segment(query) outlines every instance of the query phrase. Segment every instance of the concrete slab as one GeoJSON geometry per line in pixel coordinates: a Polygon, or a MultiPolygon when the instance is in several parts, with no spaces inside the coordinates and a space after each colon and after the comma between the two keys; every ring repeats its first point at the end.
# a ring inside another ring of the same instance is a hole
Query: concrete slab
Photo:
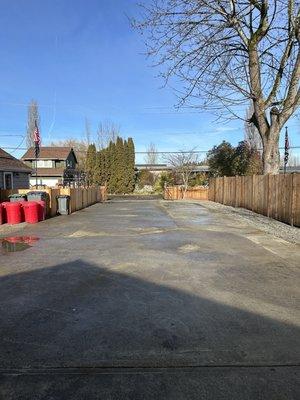
{"type": "MultiPolygon", "coordinates": [[[[21,235],[34,235],[40,239],[25,251],[0,254],[0,361],[1,367],[0,396],[6,399],[29,398],[34,393],[37,399],[81,398],[206,399],[294,399],[299,398],[300,323],[299,300],[299,275],[300,255],[299,246],[281,241],[246,224],[237,226],[236,222],[192,203],[153,201],[121,201],[104,204],[98,204],[69,216],[58,217],[33,226],[22,227],[21,235]]],[[[0,228],[0,235],[5,236],[5,228],[0,228]]]]}

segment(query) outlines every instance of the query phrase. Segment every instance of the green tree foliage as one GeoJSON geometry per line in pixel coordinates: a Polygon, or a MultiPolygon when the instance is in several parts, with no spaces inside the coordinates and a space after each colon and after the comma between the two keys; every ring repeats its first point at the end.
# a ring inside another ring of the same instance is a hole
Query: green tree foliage
{"type": "Polygon", "coordinates": [[[262,162],[260,154],[256,149],[251,147],[247,141],[240,142],[237,147],[233,147],[230,143],[224,141],[219,145],[214,147],[207,153],[207,158],[210,169],[211,176],[224,176],[247,175],[259,174],[262,173],[262,162]]]}
{"type": "Polygon", "coordinates": [[[196,175],[192,176],[191,180],[190,178],[189,186],[193,187],[198,186],[204,186],[208,184],[208,177],[206,173],[200,172],[202,173],[197,173],[196,175]]]}
{"type": "Polygon", "coordinates": [[[102,177],[103,169],[103,155],[101,151],[98,151],[96,155],[96,161],[94,170],[93,181],[95,185],[101,185],[101,183],[103,180],[103,175],[102,177]]]}
{"type": "Polygon", "coordinates": [[[173,172],[162,172],[159,177],[156,181],[155,186],[156,191],[160,193],[163,193],[165,186],[173,186],[175,183],[175,177],[173,172]]]}
{"type": "Polygon", "coordinates": [[[126,153],[126,160],[127,164],[126,171],[127,171],[126,175],[127,179],[126,180],[128,193],[129,193],[133,192],[135,185],[136,174],[135,171],[135,148],[134,143],[132,138],[128,138],[128,140],[125,153],[126,153]]]}
{"type": "Polygon", "coordinates": [[[110,142],[107,148],[102,149],[97,153],[96,164],[94,169],[93,182],[98,185],[107,185],[109,193],[130,193],[133,191],[135,182],[135,158],[134,145],[132,139],[124,140],[120,137],[117,137],[116,140],[110,142]]]}
{"type": "Polygon", "coordinates": [[[109,178],[108,183],[107,181],[108,191],[111,193],[116,193],[117,191],[117,175],[116,154],[116,145],[114,142],[110,142],[108,148],[108,158],[109,178]]]}
{"type": "Polygon", "coordinates": [[[155,184],[156,178],[155,180],[155,175],[150,171],[147,169],[140,171],[137,176],[137,180],[138,184],[140,187],[144,187],[146,185],[152,186],[155,184]]]}
{"type": "Polygon", "coordinates": [[[207,154],[208,165],[209,165],[212,176],[232,176],[232,166],[231,166],[234,153],[234,147],[229,143],[224,141],[219,145],[213,147],[207,154]]]}
{"type": "Polygon", "coordinates": [[[87,178],[87,183],[89,186],[94,184],[95,177],[96,159],[96,148],[95,144],[90,144],[88,147],[87,152],[85,166],[85,170],[87,178]]]}
{"type": "Polygon", "coordinates": [[[121,137],[117,137],[116,144],[116,161],[115,159],[116,167],[116,192],[119,193],[126,193],[127,191],[127,173],[126,168],[127,170],[126,155],[126,140],[124,143],[124,141],[121,137]]]}
{"type": "Polygon", "coordinates": [[[250,146],[250,144],[246,141],[241,141],[235,149],[234,156],[232,162],[232,175],[247,175],[260,174],[262,171],[262,164],[260,155],[258,151],[250,146]]]}

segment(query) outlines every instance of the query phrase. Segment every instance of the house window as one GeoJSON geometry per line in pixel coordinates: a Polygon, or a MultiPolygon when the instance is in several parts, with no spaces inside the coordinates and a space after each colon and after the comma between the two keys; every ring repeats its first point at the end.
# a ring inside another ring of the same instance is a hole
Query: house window
{"type": "Polygon", "coordinates": [[[4,189],[13,189],[13,173],[11,172],[4,172],[4,189]]]}
{"type": "Polygon", "coordinates": [[[52,160],[37,160],[37,167],[40,168],[52,168],[53,164],[52,160]]]}
{"type": "Polygon", "coordinates": [[[74,168],[73,162],[71,160],[67,160],[66,162],[67,168],[74,168]]]}

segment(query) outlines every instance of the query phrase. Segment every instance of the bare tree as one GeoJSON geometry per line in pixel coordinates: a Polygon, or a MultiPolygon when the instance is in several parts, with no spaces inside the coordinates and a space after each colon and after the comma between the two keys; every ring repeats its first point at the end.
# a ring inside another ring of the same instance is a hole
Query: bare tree
{"type": "Polygon", "coordinates": [[[27,125],[26,142],[27,148],[33,147],[34,145],[34,139],[35,123],[36,123],[40,131],[40,118],[38,109],[38,105],[37,101],[33,100],[32,99],[28,106],[28,116],[27,125]]]}
{"type": "Polygon", "coordinates": [[[183,198],[185,198],[189,183],[190,176],[198,163],[198,155],[194,150],[186,151],[180,150],[179,152],[167,154],[164,156],[168,165],[172,167],[173,171],[181,177],[183,184],[184,191],[183,194],[183,198]]]}
{"type": "Polygon", "coordinates": [[[143,14],[141,20],[133,24],[145,33],[148,50],[148,55],[154,57],[161,68],[163,77],[167,83],[171,77],[175,77],[175,83],[184,82],[182,89],[178,90],[182,104],[206,107],[222,114],[227,110],[231,115],[238,116],[236,106],[240,107],[252,101],[254,110],[250,120],[258,129],[263,145],[263,153],[264,173],[279,173],[279,137],[281,129],[298,107],[300,100],[299,80],[300,76],[300,7],[299,0],[152,0],[150,4],[146,3],[142,8],[143,14]]]}
{"type": "Polygon", "coordinates": [[[120,136],[120,126],[110,121],[99,122],[97,133],[97,145],[99,149],[102,149],[108,146],[110,141],[115,142],[116,142],[117,137],[120,136]]]}
{"type": "Polygon", "coordinates": [[[262,143],[260,135],[258,130],[256,126],[251,121],[251,119],[253,115],[254,110],[253,108],[253,104],[251,103],[248,107],[246,111],[246,116],[244,124],[245,135],[245,139],[253,150],[258,150],[262,149],[262,143]]]}
{"type": "Polygon", "coordinates": [[[86,116],[85,119],[85,139],[88,147],[89,143],[90,145],[91,139],[91,125],[89,120],[86,116]]]}
{"type": "Polygon", "coordinates": [[[156,164],[158,163],[159,157],[157,150],[157,149],[154,143],[150,143],[146,151],[147,151],[147,153],[145,157],[145,160],[146,164],[152,164],[150,165],[156,164]]]}
{"type": "Polygon", "coordinates": [[[78,169],[84,170],[87,151],[88,146],[86,141],[84,140],[79,140],[74,138],[70,138],[68,139],[57,141],[55,141],[50,144],[50,146],[57,147],[69,147],[73,148],[74,151],[78,162],[78,169]]]}

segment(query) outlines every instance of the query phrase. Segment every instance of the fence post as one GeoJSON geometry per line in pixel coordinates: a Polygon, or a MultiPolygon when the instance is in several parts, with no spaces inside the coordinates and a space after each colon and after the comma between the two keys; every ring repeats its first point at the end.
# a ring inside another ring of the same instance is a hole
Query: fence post
{"type": "Polygon", "coordinates": [[[278,183],[279,179],[279,175],[274,175],[275,193],[275,210],[274,217],[277,221],[278,217],[278,189],[279,181],[278,183]]]}
{"type": "Polygon", "coordinates": [[[215,178],[212,178],[214,182],[214,192],[213,197],[214,195],[213,201],[216,202],[217,196],[217,182],[215,178]]]}
{"type": "Polygon", "coordinates": [[[213,186],[213,199],[209,199],[215,202],[216,200],[216,195],[217,185],[216,178],[212,178],[213,186]]]}
{"type": "Polygon", "coordinates": [[[222,197],[222,204],[225,204],[225,184],[226,180],[224,179],[227,177],[223,176],[222,179],[223,188],[222,197]]]}
{"type": "Polygon", "coordinates": [[[270,184],[271,176],[269,173],[267,176],[267,217],[270,217],[270,211],[271,195],[271,186],[270,184]]]}
{"type": "Polygon", "coordinates": [[[234,178],[235,192],[235,197],[234,206],[236,209],[237,205],[237,186],[238,188],[237,182],[238,178],[236,175],[234,178]]]}
{"type": "Polygon", "coordinates": [[[292,227],[294,224],[295,214],[296,208],[295,210],[296,202],[296,184],[295,173],[292,173],[291,176],[291,202],[290,219],[290,223],[292,227]]]}
{"type": "Polygon", "coordinates": [[[255,195],[254,187],[255,183],[254,182],[254,176],[256,175],[252,175],[252,184],[251,188],[252,186],[251,193],[251,210],[254,211],[254,200],[255,198],[254,193],[255,195]]]}

